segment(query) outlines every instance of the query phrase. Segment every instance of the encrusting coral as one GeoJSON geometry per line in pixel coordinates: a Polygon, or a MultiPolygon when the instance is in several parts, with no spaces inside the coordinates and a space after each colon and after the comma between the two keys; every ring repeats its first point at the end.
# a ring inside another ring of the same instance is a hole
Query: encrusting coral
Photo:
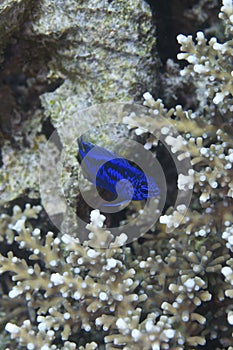
{"type": "MultiPolygon", "coordinates": [[[[148,232],[142,239],[125,246],[126,237],[124,233],[114,239],[105,225],[105,217],[97,210],[92,211],[87,230],[91,233],[81,245],[78,239],[59,232],[45,231],[37,226],[43,207],[27,204],[24,209],[14,205],[12,213],[0,214],[0,239],[7,249],[0,256],[0,271],[5,281],[1,291],[1,322],[11,337],[5,349],[51,350],[98,349],[152,350],[163,349],[198,349],[203,345],[206,349],[233,350],[232,334],[233,316],[232,300],[233,296],[233,166],[233,139],[232,124],[233,93],[231,84],[232,64],[233,7],[231,1],[223,0],[220,15],[226,30],[226,41],[220,44],[215,37],[208,41],[202,33],[197,34],[197,43],[190,37],[178,36],[182,52],[178,57],[187,60],[189,64],[181,71],[182,75],[190,74],[194,78],[193,84],[199,105],[196,111],[184,110],[179,104],[174,108],[166,109],[161,99],[154,100],[150,93],[144,93],[144,103],[156,124],[156,116],[160,115],[178,131],[178,136],[170,135],[164,124],[160,127],[171,152],[181,162],[190,156],[192,167],[187,174],[178,174],[177,187],[185,192],[193,188],[193,195],[189,207],[181,203],[173,212],[171,207],[161,216],[154,232],[148,232]],[[100,248],[107,245],[108,249],[100,248]]],[[[127,123],[135,133],[145,135],[146,150],[157,145],[157,140],[135,127],[138,119],[132,115],[127,118],[127,123]]]]}

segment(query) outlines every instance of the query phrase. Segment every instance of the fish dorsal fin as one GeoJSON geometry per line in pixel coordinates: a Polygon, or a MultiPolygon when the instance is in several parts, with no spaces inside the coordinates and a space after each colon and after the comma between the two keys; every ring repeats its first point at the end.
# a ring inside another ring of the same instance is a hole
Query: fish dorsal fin
{"type": "Polygon", "coordinates": [[[98,159],[102,161],[107,162],[113,159],[118,158],[122,158],[113,152],[111,151],[110,151],[103,147],[93,144],[94,143],[84,141],[83,137],[81,136],[78,140],[79,152],[78,159],[81,164],[82,159],[87,155],[90,150],[94,148],[94,149],[91,155],[90,154],[90,158],[95,158],[97,161],[98,159]],[[81,161],[80,159],[81,157],[81,161]]]}

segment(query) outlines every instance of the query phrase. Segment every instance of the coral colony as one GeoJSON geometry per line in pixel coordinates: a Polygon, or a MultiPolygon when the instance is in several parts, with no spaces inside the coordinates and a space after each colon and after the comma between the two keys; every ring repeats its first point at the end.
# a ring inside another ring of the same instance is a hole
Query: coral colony
{"type": "MultiPolygon", "coordinates": [[[[144,238],[125,246],[127,238],[124,232],[114,239],[105,225],[105,217],[98,209],[92,210],[87,228],[89,235],[82,245],[77,238],[61,232],[53,232],[45,218],[42,205],[16,204],[11,201],[20,197],[26,188],[32,188],[29,198],[37,198],[36,182],[37,177],[35,164],[38,160],[36,153],[45,141],[44,133],[31,133],[32,141],[24,151],[11,150],[8,142],[2,146],[1,188],[3,204],[13,203],[11,211],[3,212],[0,217],[0,236],[2,253],[0,257],[1,293],[0,317],[1,321],[1,348],[8,350],[18,349],[39,350],[92,350],[96,349],[155,350],[164,349],[183,350],[200,349],[233,350],[233,305],[233,134],[233,87],[232,83],[233,67],[232,37],[233,33],[233,8],[231,0],[223,0],[219,17],[225,29],[225,41],[220,43],[216,37],[207,40],[202,32],[198,32],[195,40],[191,36],[179,35],[178,40],[182,51],[177,57],[189,63],[180,73],[183,79],[192,78],[197,102],[197,110],[185,110],[179,105],[167,110],[161,99],[155,100],[149,92],[144,93],[144,103],[154,121],[159,114],[166,119],[178,130],[180,136],[171,135],[165,125],[160,128],[173,154],[178,153],[182,161],[188,155],[191,159],[193,169],[187,174],[180,174],[177,181],[177,187],[183,191],[193,189],[193,196],[188,209],[181,203],[174,212],[170,207],[161,216],[155,232],[146,233],[144,238]],[[22,171],[14,173],[16,163],[22,171]],[[98,248],[93,248],[92,242],[98,243],[98,248]],[[186,210],[186,215],[180,223],[180,219],[186,210]],[[101,249],[107,244],[110,249],[101,249]],[[168,233],[166,227],[173,228],[168,233]]],[[[66,107],[58,102],[66,85],[71,97],[67,98],[67,107],[70,111],[76,92],[71,92],[72,80],[69,76],[58,90],[41,98],[47,115],[54,105],[52,123],[59,124],[59,114],[64,119],[66,107]]],[[[66,57],[59,66],[64,75],[77,68],[77,61],[71,62],[69,47],[75,35],[73,29],[68,31],[69,45],[57,48],[50,66],[54,68],[60,55],[66,57]]],[[[34,31],[47,38],[54,35],[53,42],[60,37],[52,28],[54,21],[49,21],[41,15],[35,16],[34,31]]],[[[60,10],[60,4],[49,7],[45,0],[40,5],[47,15],[60,10]]],[[[156,141],[145,134],[145,149],[151,149],[156,141]]],[[[56,23],[56,28],[69,25],[69,17],[65,21],[56,23]]],[[[35,116],[34,129],[39,131],[38,120],[35,116]]],[[[90,97],[81,87],[80,95],[90,97]]],[[[132,132],[143,134],[143,130],[132,129],[132,132]]],[[[72,6],[72,1],[67,1],[67,7],[72,6]]],[[[82,53],[89,58],[89,52],[82,53]]],[[[124,82],[129,83],[127,75],[124,82]]],[[[97,90],[100,95],[105,92],[97,90]]]]}

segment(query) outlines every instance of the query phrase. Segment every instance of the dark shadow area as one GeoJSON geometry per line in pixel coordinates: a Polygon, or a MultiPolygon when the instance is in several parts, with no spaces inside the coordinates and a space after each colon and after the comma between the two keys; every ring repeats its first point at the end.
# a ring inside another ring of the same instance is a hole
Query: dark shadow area
{"type": "Polygon", "coordinates": [[[179,51],[179,46],[176,39],[178,34],[193,35],[198,31],[203,30],[207,28],[211,28],[214,22],[218,16],[218,12],[222,2],[218,0],[208,1],[182,0],[146,0],[149,5],[150,5],[156,26],[157,34],[157,46],[159,55],[163,65],[169,57],[170,58],[177,60],[176,56],[179,51]]]}

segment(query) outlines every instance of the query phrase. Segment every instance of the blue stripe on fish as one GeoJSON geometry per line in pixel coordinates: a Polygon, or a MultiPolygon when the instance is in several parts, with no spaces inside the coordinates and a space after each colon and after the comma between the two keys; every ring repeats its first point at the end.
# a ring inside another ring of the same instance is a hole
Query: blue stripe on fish
{"type": "Polygon", "coordinates": [[[102,147],[94,145],[90,142],[85,142],[81,137],[78,141],[79,150],[78,159],[81,165],[84,175],[89,181],[99,187],[111,192],[119,197],[123,201],[118,203],[118,206],[130,198],[135,201],[146,200],[144,199],[155,197],[161,192],[152,176],[146,176],[144,172],[131,164],[124,158],[120,157],[114,153],[102,147]],[[94,148],[94,149],[88,156],[88,152],[94,148]],[[129,181],[132,185],[130,187],[129,181]]]}

